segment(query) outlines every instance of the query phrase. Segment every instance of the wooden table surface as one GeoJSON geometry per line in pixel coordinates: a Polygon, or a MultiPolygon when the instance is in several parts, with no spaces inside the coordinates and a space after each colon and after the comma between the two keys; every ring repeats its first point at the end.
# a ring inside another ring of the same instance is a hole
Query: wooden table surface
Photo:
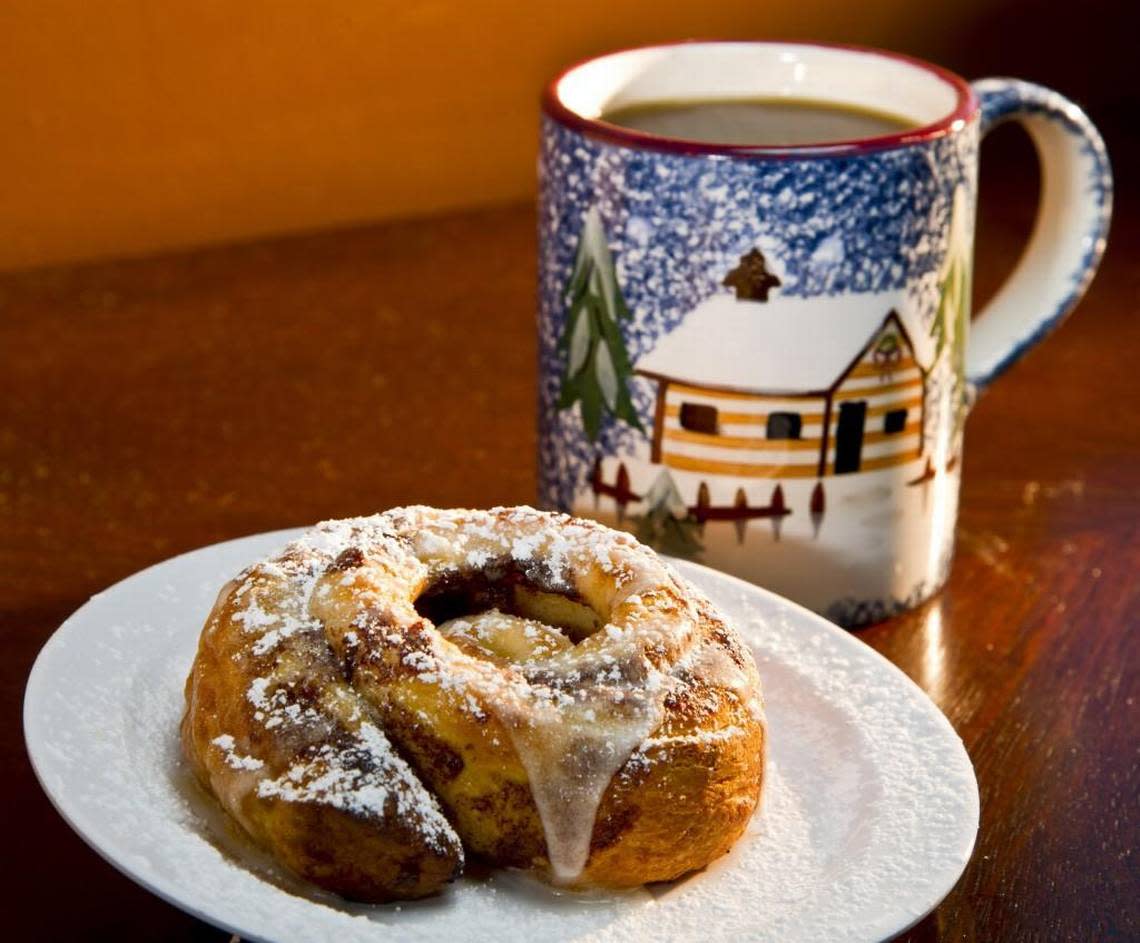
{"type": "MultiPolygon", "coordinates": [[[[24,682],[39,647],[64,618],[96,591],[161,558],[225,538],[416,502],[475,506],[535,500],[533,214],[527,206],[138,260],[0,276],[0,608],[3,792],[9,856],[4,922],[27,939],[224,940],[226,936],[168,906],[122,877],[72,833],[39,790],[25,755],[19,714],[24,682]]],[[[1134,263],[1140,230],[1121,215],[1100,278],[1075,316],[982,398],[969,422],[957,558],[947,590],[917,612],[859,633],[927,691],[966,741],[981,787],[981,826],[975,854],[962,880],[938,910],[906,935],[907,940],[1097,940],[1140,936],[1140,883],[1136,861],[1138,770],[1137,610],[1140,605],[1140,276],[1134,263]]],[[[1033,176],[984,185],[977,279],[984,295],[1012,264],[1031,214],[1033,176]]]]}

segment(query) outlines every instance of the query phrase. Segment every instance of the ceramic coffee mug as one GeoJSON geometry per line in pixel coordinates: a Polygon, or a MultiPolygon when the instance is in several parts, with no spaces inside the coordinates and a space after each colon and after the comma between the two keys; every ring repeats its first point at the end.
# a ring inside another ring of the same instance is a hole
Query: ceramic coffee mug
{"type": "Polygon", "coordinates": [[[1060,321],[1085,291],[1102,253],[1110,214],[1111,175],[1102,139],[1080,109],[1053,91],[1009,78],[968,82],[934,65],[881,51],[811,44],[701,42],[625,50],[571,67],[545,91],[540,170],[540,495],[543,504],[626,528],[664,552],[696,559],[782,593],[849,627],[867,624],[916,605],[939,589],[949,570],[962,464],[962,426],[974,389],[984,387],[1060,321]],[[603,111],[640,102],[791,97],[899,115],[914,127],[891,136],[790,147],[728,146],[658,137],[601,121],[603,111]],[[979,138],[1009,118],[1025,125],[1039,152],[1044,190],[1028,250],[1001,291],[971,325],[970,294],[979,138]]]}

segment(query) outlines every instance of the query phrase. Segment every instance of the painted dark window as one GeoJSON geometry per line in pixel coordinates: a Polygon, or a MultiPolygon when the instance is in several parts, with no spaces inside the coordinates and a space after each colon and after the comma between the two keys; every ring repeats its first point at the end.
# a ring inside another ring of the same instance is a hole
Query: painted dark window
{"type": "Polygon", "coordinates": [[[802,419],[800,413],[788,412],[776,412],[769,415],[767,421],[766,434],[768,439],[801,439],[802,419]]]}
{"type": "Polygon", "coordinates": [[[718,411],[716,407],[702,404],[683,403],[680,412],[680,423],[682,428],[695,432],[716,435],[718,430],[718,411]]]}
{"type": "Polygon", "coordinates": [[[841,402],[836,430],[836,439],[834,469],[836,474],[852,473],[860,471],[867,405],[866,401],[841,402]]]}
{"type": "Polygon", "coordinates": [[[906,425],[908,409],[896,409],[886,413],[884,417],[884,424],[883,428],[884,432],[889,434],[902,432],[906,425]]]}

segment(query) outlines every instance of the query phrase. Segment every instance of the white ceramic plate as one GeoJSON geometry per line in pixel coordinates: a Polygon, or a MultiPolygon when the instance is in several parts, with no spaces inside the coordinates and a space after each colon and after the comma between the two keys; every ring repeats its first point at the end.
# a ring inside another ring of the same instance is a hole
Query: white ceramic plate
{"type": "Polygon", "coordinates": [[[202,624],[220,586],[247,564],[284,544],[295,532],[277,532],[214,545],[156,565],[99,594],[72,616],[43,647],[29,679],[23,708],[27,747],[40,782],[61,814],[111,864],[172,904],[248,939],[283,941],[428,941],[671,940],[875,941],[897,934],[934,909],[958,879],[971,853],[978,823],[978,787],[963,745],[941,713],[907,677],[864,644],[820,618],[768,592],[698,565],[676,564],[735,622],[756,655],[769,708],[771,759],[763,807],[730,855],[684,881],[618,896],[581,899],[557,894],[509,873],[464,878],[437,899],[403,906],[357,906],[312,889],[280,870],[241,836],[193,784],[179,756],[177,727],[183,706],[182,687],[202,624]]]}

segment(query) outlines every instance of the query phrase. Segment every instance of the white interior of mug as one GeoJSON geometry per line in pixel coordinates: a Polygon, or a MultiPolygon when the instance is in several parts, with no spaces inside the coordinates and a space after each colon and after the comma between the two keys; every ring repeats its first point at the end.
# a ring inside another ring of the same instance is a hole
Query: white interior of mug
{"type": "Polygon", "coordinates": [[[555,95],[562,105],[582,119],[596,120],[609,109],[657,101],[746,98],[788,98],[832,103],[890,113],[922,127],[948,120],[960,104],[960,89],[932,67],[883,52],[808,44],[753,42],[686,43],[628,50],[595,58],[567,71],[556,84],[555,95]]]}

